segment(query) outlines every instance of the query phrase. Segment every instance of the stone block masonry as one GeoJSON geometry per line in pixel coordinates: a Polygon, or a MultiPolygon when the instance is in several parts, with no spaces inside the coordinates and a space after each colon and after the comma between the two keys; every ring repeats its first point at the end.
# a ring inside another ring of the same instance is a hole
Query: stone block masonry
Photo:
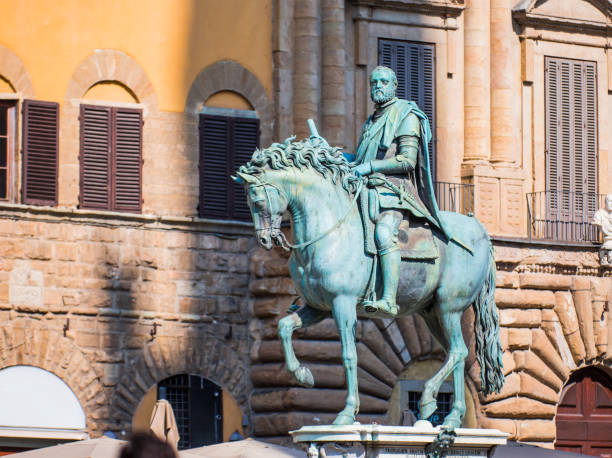
{"type": "Polygon", "coordinates": [[[57,210],[35,211],[14,207],[0,209],[0,369],[14,364],[30,364],[54,373],[67,383],[76,395],[86,413],[88,432],[95,437],[106,431],[129,431],[134,413],[145,394],[155,384],[172,375],[183,373],[199,374],[219,384],[235,398],[244,414],[248,414],[249,372],[248,319],[249,272],[248,253],[253,239],[248,235],[222,238],[208,233],[204,223],[192,220],[170,222],[156,217],[73,211],[57,210]]]}

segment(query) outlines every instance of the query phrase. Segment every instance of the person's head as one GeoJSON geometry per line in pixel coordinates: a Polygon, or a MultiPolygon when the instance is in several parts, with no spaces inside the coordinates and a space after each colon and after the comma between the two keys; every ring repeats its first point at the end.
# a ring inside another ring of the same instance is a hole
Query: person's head
{"type": "Polygon", "coordinates": [[[374,103],[378,105],[386,103],[395,97],[395,93],[397,86],[397,79],[394,71],[388,67],[382,66],[377,66],[371,74],[370,80],[371,98],[374,103]]]}
{"type": "Polygon", "coordinates": [[[612,212],[612,194],[607,194],[605,200],[605,207],[608,212],[612,212]]]}
{"type": "Polygon", "coordinates": [[[123,446],[120,452],[119,458],[178,458],[176,453],[170,444],[149,433],[138,432],[133,434],[128,443],[123,446]]]}

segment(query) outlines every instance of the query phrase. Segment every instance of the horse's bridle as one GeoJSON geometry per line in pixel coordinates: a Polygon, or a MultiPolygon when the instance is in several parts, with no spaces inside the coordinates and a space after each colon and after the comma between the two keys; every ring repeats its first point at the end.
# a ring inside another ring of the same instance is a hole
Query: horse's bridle
{"type": "Polygon", "coordinates": [[[266,214],[262,214],[263,217],[267,216],[270,222],[264,227],[256,229],[256,233],[259,239],[264,232],[269,230],[270,239],[277,245],[288,251],[292,249],[299,249],[307,247],[312,244],[317,242],[325,237],[342,225],[355,205],[363,188],[364,182],[360,181],[359,186],[355,194],[351,203],[342,217],[328,230],[316,237],[306,242],[298,244],[293,244],[289,242],[280,228],[282,220],[282,215],[272,217],[270,209],[271,207],[271,200],[268,191],[267,186],[275,188],[279,194],[289,202],[289,197],[281,188],[273,184],[258,178],[258,183],[249,186],[249,190],[252,188],[263,187],[266,197],[267,205],[266,214]]]}

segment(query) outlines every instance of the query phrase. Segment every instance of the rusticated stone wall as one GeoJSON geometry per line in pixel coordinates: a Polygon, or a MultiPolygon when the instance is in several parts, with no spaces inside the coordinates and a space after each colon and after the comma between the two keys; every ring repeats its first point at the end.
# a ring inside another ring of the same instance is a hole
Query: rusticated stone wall
{"type": "Polygon", "coordinates": [[[86,414],[88,432],[95,437],[106,431],[130,431],[133,415],[146,392],[157,383],[171,375],[186,373],[199,374],[217,383],[231,394],[245,414],[249,414],[248,339],[248,251],[252,238],[243,236],[216,236],[203,231],[215,229],[189,219],[170,221],[161,217],[16,206],[0,209],[0,368],[21,364],[33,365],[54,373],[68,384],[79,400],[86,414]]]}
{"type": "MultiPolygon", "coordinates": [[[[583,246],[558,247],[542,244],[496,241],[495,246],[498,266],[496,300],[498,306],[506,383],[501,393],[484,398],[480,392],[480,370],[474,354],[473,314],[470,308],[464,315],[463,328],[470,350],[466,368],[466,382],[475,403],[475,421],[478,426],[496,428],[510,433],[511,438],[551,447],[556,433],[554,418],[561,391],[572,371],[590,365],[612,367],[612,350],[608,349],[608,341],[612,342],[612,323],[608,318],[608,306],[612,298],[612,273],[598,266],[596,249],[583,246]]],[[[303,424],[328,423],[343,406],[346,393],[340,345],[334,321],[328,319],[313,327],[294,332],[294,346],[297,357],[312,370],[315,381],[314,389],[299,388],[284,368],[284,358],[277,332],[277,323],[296,296],[287,268],[287,254],[279,250],[269,252],[257,247],[252,253],[250,290],[253,319],[250,324],[251,381],[253,385],[251,404],[255,435],[278,438],[303,424]]],[[[418,315],[391,320],[360,320],[357,329],[358,368],[362,421],[386,422],[392,392],[399,375],[414,362],[431,359],[440,361],[444,355],[439,345],[430,335],[422,319],[418,315]]]]}

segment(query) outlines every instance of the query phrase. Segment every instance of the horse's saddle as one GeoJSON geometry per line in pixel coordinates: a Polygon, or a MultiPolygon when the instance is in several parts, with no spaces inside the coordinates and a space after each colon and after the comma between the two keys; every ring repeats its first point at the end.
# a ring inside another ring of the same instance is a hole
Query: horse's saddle
{"type": "MultiPolygon", "coordinates": [[[[403,259],[435,259],[439,257],[439,251],[434,239],[431,227],[427,219],[415,217],[414,214],[408,211],[404,211],[404,218],[399,227],[399,231],[398,235],[400,252],[403,259]]],[[[373,197],[367,188],[360,194],[360,208],[364,232],[365,246],[366,253],[373,255],[377,255],[377,250],[374,238],[374,232],[375,224],[371,209],[375,205],[371,205],[370,200],[373,197]]]]}

